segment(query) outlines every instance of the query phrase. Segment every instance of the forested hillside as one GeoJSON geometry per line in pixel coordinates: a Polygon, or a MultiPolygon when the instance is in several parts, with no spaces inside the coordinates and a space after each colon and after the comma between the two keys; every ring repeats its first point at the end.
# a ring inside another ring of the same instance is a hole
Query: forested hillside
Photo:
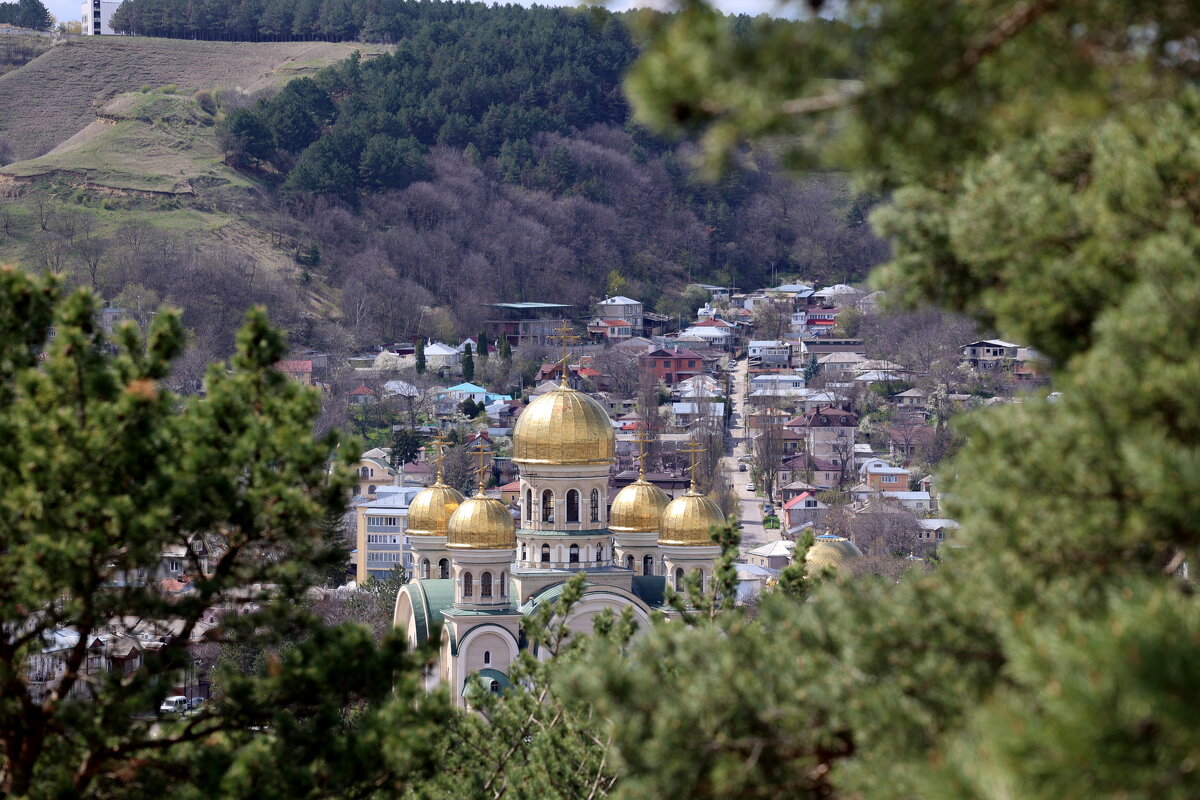
{"type": "MultiPolygon", "coordinates": [[[[624,16],[603,11],[401,1],[387,5],[404,34],[391,53],[380,47],[279,87],[176,91],[169,88],[106,105],[94,138],[81,135],[46,156],[4,170],[69,209],[47,223],[30,191],[0,238],[0,249],[97,287],[108,298],[153,297],[182,306],[195,343],[210,359],[225,355],[232,342],[232,321],[245,303],[267,291],[274,320],[288,328],[296,344],[343,352],[421,333],[442,338],[475,332],[484,302],[536,300],[574,304],[580,316],[614,284],[663,312],[674,313],[686,282],[699,280],[758,287],[789,273],[827,282],[858,280],[887,253],[863,221],[873,198],[855,196],[837,174],[784,179],[766,150],[743,150],[720,185],[704,182],[691,168],[691,144],[655,138],[631,122],[621,79],[638,52],[624,16]],[[77,244],[80,214],[88,219],[86,246],[77,244]],[[227,276],[216,282],[179,276],[227,276]]],[[[164,19],[169,5],[128,0],[121,13],[164,19]]],[[[202,48],[277,48],[298,45],[179,42],[193,60],[202,48]]],[[[87,49],[96,58],[106,47],[145,45],[146,39],[114,39],[87,49]]],[[[119,59],[133,87],[138,77],[132,61],[119,59]]]]}

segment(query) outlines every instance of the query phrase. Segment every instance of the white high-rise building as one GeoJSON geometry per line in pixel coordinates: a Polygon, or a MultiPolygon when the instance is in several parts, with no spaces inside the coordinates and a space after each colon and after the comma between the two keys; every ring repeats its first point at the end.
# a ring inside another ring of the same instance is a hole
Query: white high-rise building
{"type": "Polygon", "coordinates": [[[121,4],[120,0],[111,1],[107,0],[85,0],[81,5],[82,34],[87,35],[112,35],[116,33],[111,26],[112,15],[121,4]]]}

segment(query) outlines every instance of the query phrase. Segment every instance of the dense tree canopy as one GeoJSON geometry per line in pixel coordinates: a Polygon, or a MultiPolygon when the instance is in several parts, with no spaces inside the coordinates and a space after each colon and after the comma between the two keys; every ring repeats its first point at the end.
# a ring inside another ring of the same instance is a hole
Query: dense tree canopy
{"type": "Polygon", "coordinates": [[[42,31],[49,30],[53,22],[53,18],[46,6],[39,0],[18,0],[18,2],[0,2],[0,24],[5,23],[33,30],[42,31]]]}

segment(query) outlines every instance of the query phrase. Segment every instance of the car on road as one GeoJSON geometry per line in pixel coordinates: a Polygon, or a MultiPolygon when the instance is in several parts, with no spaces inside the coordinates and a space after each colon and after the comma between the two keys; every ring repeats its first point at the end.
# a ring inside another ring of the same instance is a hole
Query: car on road
{"type": "Polygon", "coordinates": [[[756,492],[756,486],[752,483],[748,483],[745,487],[745,491],[752,493],[756,492]]]}
{"type": "Polygon", "coordinates": [[[744,472],[748,471],[748,466],[744,463],[742,463],[738,465],[738,470],[742,472],[744,472]]]}
{"type": "Polygon", "coordinates": [[[749,463],[753,458],[753,456],[749,454],[745,454],[738,457],[737,460],[740,463],[749,463]]]}
{"type": "Polygon", "coordinates": [[[181,714],[189,710],[189,702],[187,696],[168,696],[162,703],[159,708],[159,714],[181,714]]]}
{"type": "Polygon", "coordinates": [[[775,513],[772,505],[768,503],[762,506],[762,514],[765,516],[771,516],[775,513]]]}
{"type": "Polygon", "coordinates": [[[202,697],[193,697],[189,702],[189,709],[194,711],[202,708],[206,701],[206,699],[202,697]]]}

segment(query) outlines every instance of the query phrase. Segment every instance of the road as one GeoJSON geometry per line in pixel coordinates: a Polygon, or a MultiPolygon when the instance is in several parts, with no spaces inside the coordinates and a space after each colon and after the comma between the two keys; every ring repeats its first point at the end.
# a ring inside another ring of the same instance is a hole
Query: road
{"type": "Polygon", "coordinates": [[[733,406],[729,432],[732,440],[732,452],[722,459],[722,467],[741,502],[742,534],[742,553],[780,538],[780,529],[769,530],[763,529],[761,508],[763,500],[745,489],[750,480],[750,472],[739,472],[737,458],[750,452],[750,441],[746,424],[747,413],[746,393],[748,364],[746,359],[741,359],[735,366],[731,401],[733,406]]]}

